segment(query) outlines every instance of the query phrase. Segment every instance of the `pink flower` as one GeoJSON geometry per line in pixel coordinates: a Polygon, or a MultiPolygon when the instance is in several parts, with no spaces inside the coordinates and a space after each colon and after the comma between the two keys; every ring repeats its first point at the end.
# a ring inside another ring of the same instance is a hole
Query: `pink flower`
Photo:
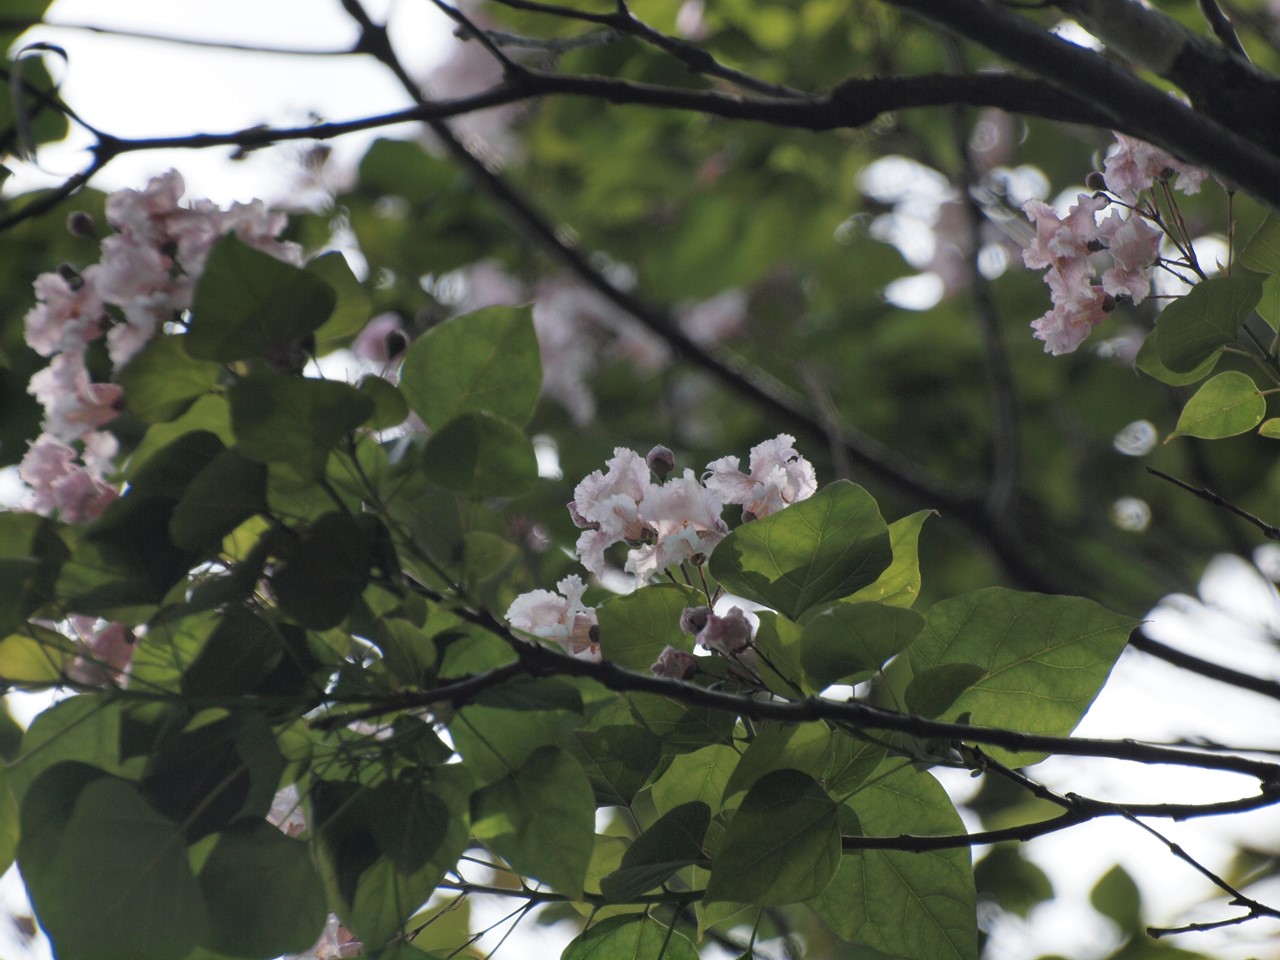
{"type": "Polygon", "coordinates": [[[103,621],[91,616],[73,615],[69,619],[77,637],[82,653],[69,667],[68,675],[79,682],[96,686],[118,686],[133,655],[135,647],[133,633],[123,623],[103,621]]]}
{"type": "Polygon", "coordinates": [[[1163,234],[1136,213],[1122,219],[1116,211],[1100,224],[1100,233],[1106,240],[1114,265],[1102,275],[1102,284],[1106,292],[1114,296],[1127,296],[1137,305],[1149,294],[1151,285],[1151,269],[1158,257],[1163,234]]]}
{"type": "Polygon", "coordinates": [[[643,580],[654,574],[687,560],[702,563],[717,543],[729,533],[720,515],[724,506],[719,496],[699,483],[691,470],[685,470],[683,477],[672,479],[661,485],[650,484],[640,505],[640,518],[655,535],[655,542],[642,545],[629,553],[624,569],[643,580]]]}
{"type": "Polygon", "coordinates": [[[667,644],[655,663],[650,666],[650,670],[654,675],[671,679],[686,680],[692,676],[696,669],[696,656],[667,644]]]}
{"type": "Polygon", "coordinates": [[[123,391],[119,385],[91,382],[80,353],[61,353],[49,365],[32,376],[28,390],[45,409],[44,431],[66,441],[77,439],[115,419],[119,414],[123,391]]]}
{"type": "Polygon", "coordinates": [[[1024,263],[1031,268],[1052,267],[1065,260],[1086,259],[1093,250],[1092,244],[1099,238],[1095,214],[1111,202],[1105,196],[1095,197],[1081,193],[1065,218],[1059,218],[1055,210],[1041,200],[1033,199],[1024,203],[1023,210],[1036,228],[1036,239],[1023,252],[1024,263]]]}
{"type": "Polygon", "coordinates": [[[90,468],[77,463],[76,450],[49,434],[43,434],[30,447],[19,466],[19,477],[31,487],[31,497],[26,509],[44,516],[57,512],[63,521],[70,523],[87,522],[96,518],[118,495],[118,491],[102,479],[102,457],[109,445],[97,438],[110,435],[94,434],[91,439],[94,461],[90,468]]]}
{"type": "Polygon", "coordinates": [[[536,590],[518,596],[508,608],[505,618],[514,630],[540,639],[553,641],[572,656],[594,660],[599,660],[598,622],[595,610],[582,604],[582,598],[587,587],[578,576],[568,576],[557,583],[558,595],[545,590],[536,590]]]}
{"type": "Polygon", "coordinates": [[[105,327],[106,315],[94,276],[96,268],[90,267],[73,282],[57,272],[41,274],[34,283],[38,304],[27,313],[25,320],[26,343],[38,354],[47,358],[63,350],[80,351],[88,343],[100,337],[105,327]]]}
{"type": "Polygon", "coordinates": [[[1137,139],[1116,132],[1117,146],[1104,161],[1104,175],[1108,190],[1131,201],[1141,192],[1150,188],[1155,180],[1177,175],[1175,187],[1185,193],[1191,195],[1199,192],[1200,186],[1207,174],[1204,170],[1182,162],[1157,147],[1137,139]]]}
{"type": "Polygon", "coordinates": [[[382,365],[386,365],[402,357],[408,342],[402,319],[398,313],[389,311],[378,315],[369,321],[352,342],[351,349],[355,356],[361,359],[382,365]]]}
{"type": "Polygon", "coordinates": [[[744,650],[750,645],[753,635],[753,629],[743,610],[734,606],[723,616],[711,615],[697,635],[697,642],[706,648],[727,655],[734,655],[744,650]]]}
{"type": "MultiPolygon", "coordinates": [[[[1106,317],[1114,307],[1114,299],[1100,286],[1090,285],[1063,290],[1062,295],[1054,298],[1055,306],[1040,318],[1031,323],[1035,337],[1045,342],[1045,352],[1056,355],[1074,352],[1088,336],[1094,327],[1106,317]]],[[[1051,270],[1050,276],[1058,272],[1051,270]]]]}

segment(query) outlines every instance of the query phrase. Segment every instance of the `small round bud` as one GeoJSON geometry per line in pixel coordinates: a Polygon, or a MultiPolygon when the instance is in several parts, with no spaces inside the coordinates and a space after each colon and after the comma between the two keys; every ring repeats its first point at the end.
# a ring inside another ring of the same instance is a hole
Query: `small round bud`
{"type": "Polygon", "coordinates": [[[747,648],[752,640],[752,627],[741,608],[733,607],[722,617],[711,614],[703,628],[697,635],[697,641],[705,647],[726,655],[735,654],[747,648]]]}
{"type": "Polygon", "coordinates": [[[646,463],[651,472],[657,477],[660,482],[665,480],[674,468],[675,464],[675,458],[673,452],[664,445],[659,444],[653,447],[646,456],[646,463]]]}
{"type": "Polygon", "coordinates": [[[1099,239],[1091,239],[1086,245],[1089,252],[1093,253],[1107,249],[1106,245],[1099,239]]]}
{"type": "Polygon", "coordinates": [[[97,239],[97,232],[92,216],[83,211],[75,211],[68,216],[66,224],[69,233],[73,236],[97,239]]]}
{"type": "Polygon", "coordinates": [[[1111,313],[1116,307],[1116,301],[1115,297],[1109,294],[1106,294],[1103,299],[1101,307],[1104,313],[1111,313]]]}
{"type": "Polygon", "coordinates": [[[1085,184],[1088,189],[1096,192],[1107,191],[1108,189],[1103,173],[1099,171],[1092,171],[1087,176],[1085,180],[1085,184]]]}
{"type": "Polygon", "coordinates": [[[705,626],[712,614],[711,608],[707,606],[685,608],[680,617],[680,629],[684,633],[695,637],[705,626]]]}

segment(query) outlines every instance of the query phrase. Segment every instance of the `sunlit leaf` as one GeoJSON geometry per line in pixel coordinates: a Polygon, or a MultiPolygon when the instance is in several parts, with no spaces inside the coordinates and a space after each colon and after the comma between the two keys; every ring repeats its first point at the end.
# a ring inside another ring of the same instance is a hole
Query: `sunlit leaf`
{"type": "Polygon", "coordinates": [[[1178,436],[1192,436],[1211,439],[1232,436],[1247,432],[1262,421],[1266,411],[1266,400],[1250,376],[1241,372],[1230,371],[1219,374],[1206,382],[1185,405],[1177,423],[1176,430],[1166,438],[1166,443],[1178,436]]]}
{"type": "Polygon", "coordinates": [[[710,573],[729,590],[772,607],[793,620],[819,604],[846,597],[873,582],[893,562],[890,536],[873,498],[860,487],[846,481],[833,482],[811,498],[772,515],[737,528],[715,548],[710,561],[710,573]]]}
{"type": "Polygon", "coordinates": [[[521,873],[542,880],[561,893],[580,897],[593,846],[595,805],[592,790],[580,766],[568,754],[551,746],[535,750],[523,765],[504,778],[480,789],[472,798],[471,814],[474,835],[521,873]]]}

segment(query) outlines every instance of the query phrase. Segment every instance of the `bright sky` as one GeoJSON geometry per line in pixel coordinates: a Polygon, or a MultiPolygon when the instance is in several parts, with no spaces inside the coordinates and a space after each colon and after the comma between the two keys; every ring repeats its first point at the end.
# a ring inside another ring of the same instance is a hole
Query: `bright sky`
{"type": "MultiPolygon", "coordinates": [[[[315,115],[327,120],[349,119],[403,108],[411,103],[386,70],[368,57],[268,56],[100,35],[85,30],[48,28],[31,31],[23,40],[56,43],[68,52],[66,64],[50,56],[47,66],[62,78],[61,95],[90,123],[118,137],[142,137],[230,131],[259,124],[304,125],[315,115]]],[[[348,48],[358,33],[336,0],[220,0],[216,3],[173,2],[169,0],[58,0],[50,10],[49,21],[293,49],[328,50],[348,48]]],[[[300,145],[287,145],[277,150],[264,150],[239,163],[228,163],[229,149],[126,155],[112,162],[96,183],[103,187],[139,186],[152,174],[176,165],[185,174],[189,196],[206,196],[221,202],[279,193],[289,184],[300,145]]],[[[396,48],[410,70],[425,75],[451,42],[451,23],[424,0],[370,0],[365,5],[375,19],[389,23],[396,48]]],[[[73,132],[72,147],[48,149],[38,158],[45,176],[21,170],[23,186],[60,180],[85,166],[88,135],[73,132]]],[[[335,141],[339,157],[356,158],[373,134],[335,141]]]]}
{"type": "MultiPolygon", "coordinates": [[[[62,96],[90,122],[119,137],[231,131],[261,123],[298,125],[312,118],[345,119],[403,108],[409,101],[383,68],[367,58],[270,57],[103,36],[81,30],[44,28],[26,38],[59,44],[67,51],[68,63],[48,62],[62,78],[62,96]]],[[[1106,924],[1079,908],[1090,884],[1115,861],[1123,862],[1139,880],[1159,923],[1183,922],[1176,911],[1205,893],[1206,883],[1131,825],[1112,820],[1037,841],[1028,850],[1068,898],[1037,911],[1028,926],[1005,925],[991,947],[995,960],[1020,960],[1049,952],[1091,958],[1115,948],[1106,924]]],[[[1087,735],[1161,738],[1198,734],[1264,746],[1280,746],[1280,704],[1209,683],[1189,682],[1186,675],[1140,655],[1127,655],[1080,731],[1087,735]]],[[[58,0],[49,16],[52,21],[306,49],[333,49],[350,45],[356,33],[336,0],[225,0],[199,4],[157,0],[58,0]]],[[[1188,599],[1180,616],[1161,617],[1153,631],[1163,640],[1268,677],[1280,674],[1275,643],[1249,623],[1280,623],[1280,602],[1273,587],[1239,564],[1225,559],[1209,572],[1201,589],[1209,607],[1188,599]]],[[[296,181],[299,146],[286,145],[231,164],[228,149],[129,155],[113,162],[96,181],[99,187],[139,186],[154,173],[177,166],[187,179],[188,194],[223,201],[283,195],[296,181]]],[[[1056,787],[1118,800],[1222,796],[1219,780],[1151,769],[1135,774],[1133,766],[1062,761],[1036,769],[1056,787]]],[[[424,0],[367,0],[374,18],[389,17],[394,42],[410,67],[424,75],[450,41],[450,25],[424,0]]],[[[1280,817],[1269,813],[1170,831],[1213,867],[1221,867],[1232,838],[1264,842],[1277,835],[1280,817]]],[[[69,144],[41,151],[40,170],[21,169],[15,183],[25,189],[57,182],[85,166],[88,137],[76,131],[69,144]]],[[[1211,938],[1183,937],[1176,945],[1234,956],[1280,956],[1262,936],[1275,930],[1258,924],[1211,938]],[[1228,939],[1247,942],[1232,947],[1218,946],[1228,939]]],[[[43,943],[27,953],[0,917],[0,957],[49,956],[43,943]]],[[[337,163],[353,163],[372,135],[335,142],[337,163]]],[[[7,903],[21,888],[11,874],[0,886],[7,903]]],[[[968,787],[968,778],[948,776],[945,782],[960,796],[968,787]]],[[[505,947],[513,957],[528,953],[528,940],[505,947]]]]}

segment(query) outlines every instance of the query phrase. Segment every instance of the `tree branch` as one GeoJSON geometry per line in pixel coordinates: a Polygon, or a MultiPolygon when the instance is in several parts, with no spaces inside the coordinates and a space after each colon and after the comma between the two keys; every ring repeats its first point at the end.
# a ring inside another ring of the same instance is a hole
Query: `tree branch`
{"type": "MultiPolygon", "coordinates": [[[[1109,118],[1107,125],[1147,140],[1186,160],[1217,172],[1225,179],[1271,205],[1280,207],[1280,158],[1265,146],[1239,134],[1225,123],[1183,105],[1099,55],[1047,33],[1042,28],[994,4],[973,0],[882,0],[888,4],[915,15],[938,28],[968,40],[1048,81],[1073,97],[1091,102],[1109,118]]],[[[1280,131],[1280,124],[1271,123],[1253,111],[1241,129],[1280,131]]],[[[1211,84],[1222,79],[1209,77],[1211,84]]]]}

